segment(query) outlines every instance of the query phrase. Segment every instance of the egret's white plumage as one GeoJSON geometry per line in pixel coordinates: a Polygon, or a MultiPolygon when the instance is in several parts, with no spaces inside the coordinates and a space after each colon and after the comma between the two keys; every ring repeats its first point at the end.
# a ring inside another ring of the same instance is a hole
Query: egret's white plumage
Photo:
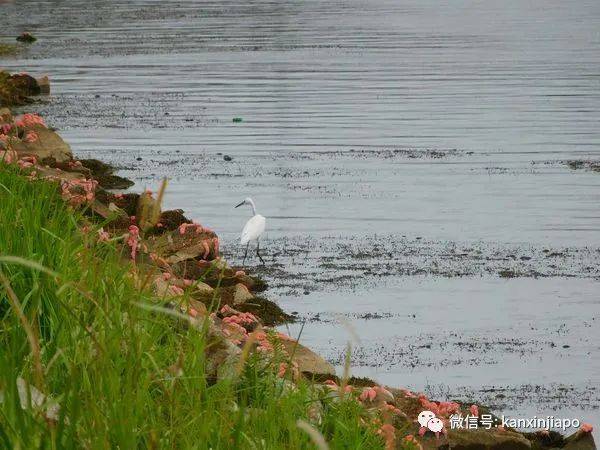
{"type": "Polygon", "coordinates": [[[246,246],[244,258],[244,263],[246,258],[250,242],[255,240],[257,244],[256,250],[256,254],[263,264],[265,264],[259,252],[259,240],[264,231],[265,231],[266,221],[265,217],[256,213],[256,208],[252,198],[246,198],[245,200],[236,206],[236,208],[243,205],[251,205],[253,216],[248,220],[243,229],[241,235],[241,244],[246,246]]]}
{"type": "Polygon", "coordinates": [[[243,229],[241,235],[241,244],[244,245],[248,244],[250,241],[257,240],[261,236],[265,229],[266,221],[265,217],[259,214],[255,214],[252,218],[248,220],[243,229]]]}

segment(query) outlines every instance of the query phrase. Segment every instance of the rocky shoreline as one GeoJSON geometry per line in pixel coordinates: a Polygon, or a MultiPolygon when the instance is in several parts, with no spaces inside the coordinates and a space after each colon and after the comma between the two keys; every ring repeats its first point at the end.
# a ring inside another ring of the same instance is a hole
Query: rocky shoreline
{"type": "MultiPolygon", "coordinates": [[[[296,371],[336,395],[345,395],[347,390],[357,393],[365,408],[375,416],[380,416],[397,431],[424,448],[485,449],[516,449],[539,448],[592,449],[596,448],[588,425],[566,438],[555,432],[522,433],[499,425],[485,430],[482,416],[490,414],[483,406],[431,401],[423,395],[400,389],[379,386],[370,379],[338,378],[332,365],[291,337],[279,333],[271,327],[294,319],[262,294],[268,288],[261,279],[249,275],[240,267],[232,267],[221,257],[218,234],[186,218],[182,210],[161,211],[161,202],[166,182],[155,193],[148,191],[141,193],[116,193],[111,190],[127,189],[133,185],[131,181],[114,174],[111,167],[96,159],[80,160],[74,157],[68,144],[36,114],[14,115],[7,107],[0,108],[0,154],[4,163],[17,164],[31,180],[46,180],[56,182],[65,200],[73,207],[83,209],[89,224],[82,224],[82,231],[102,225],[97,235],[89,238],[118,243],[122,248],[124,267],[130,268],[133,279],[140,287],[151,286],[164,305],[184,314],[188,322],[196,326],[208,323],[210,339],[215,343],[208,350],[212,377],[226,377],[237,364],[243,352],[249,349],[267,354],[272,350],[274,336],[278,348],[289,356],[291,364],[280,369],[284,372],[296,371]],[[433,411],[447,423],[451,414],[475,415],[479,430],[450,430],[439,436],[419,427],[416,418],[423,409],[433,411]]],[[[49,92],[48,77],[37,79],[26,74],[0,73],[0,103],[21,105],[28,103],[32,95],[49,92]]],[[[389,441],[405,442],[395,437],[389,441]]]]}

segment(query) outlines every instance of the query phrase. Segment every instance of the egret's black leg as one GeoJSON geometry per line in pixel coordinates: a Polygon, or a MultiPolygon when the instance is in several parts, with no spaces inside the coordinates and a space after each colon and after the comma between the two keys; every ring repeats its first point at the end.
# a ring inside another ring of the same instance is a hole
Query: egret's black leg
{"type": "Polygon", "coordinates": [[[265,265],[265,263],[259,252],[259,239],[257,239],[257,242],[256,253],[262,264],[265,265]]]}
{"type": "Polygon", "coordinates": [[[246,247],[244,256],[243,260],[243,264],[244,266],[245,262],[247,255],[249,247],[249,241],[246,247]]]}

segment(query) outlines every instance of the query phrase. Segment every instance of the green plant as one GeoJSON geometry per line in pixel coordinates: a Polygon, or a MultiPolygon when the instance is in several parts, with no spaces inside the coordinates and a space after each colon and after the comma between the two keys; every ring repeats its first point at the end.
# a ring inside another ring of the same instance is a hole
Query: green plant
{"type": "Polygon", "coordinates": [[[183,448],[187,449],[222,448],[313,448],[311,437],[297,425],[299,419],[313,423],[331,448],[380,448],[384,444],[372,427],[360,425],[361,407],[353,398],[330,399],[304,380],[295,383],[279,378],[253,355],[249,357],[238,376],[210,382],[206,376],[206,329],[183,326],[169,314],[159,312],[163,302],[149,291],[137,288],[131,275],[134,268],[124,262],[116,243],[97,242],[93,231],[81,232],[82,215],[62,202],[56,184],[39,181],[32,182],[20,175],[15,167],[2,165],[0,169],[0,394],[0,448],[30,449],[39,448],[183,448]],[[315,407],[319,411],[320,420],[313,418],[315,407]]]}

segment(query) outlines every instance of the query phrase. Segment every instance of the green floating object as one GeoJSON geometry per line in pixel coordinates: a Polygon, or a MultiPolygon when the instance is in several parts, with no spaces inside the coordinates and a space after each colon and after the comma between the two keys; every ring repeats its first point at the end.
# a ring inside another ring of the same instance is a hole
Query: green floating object
{"type": "Polygon", "coordinates": [[[240,123],[244,120],[240,117],[234,117],[233,120],[234,123],[240,123]]]}

